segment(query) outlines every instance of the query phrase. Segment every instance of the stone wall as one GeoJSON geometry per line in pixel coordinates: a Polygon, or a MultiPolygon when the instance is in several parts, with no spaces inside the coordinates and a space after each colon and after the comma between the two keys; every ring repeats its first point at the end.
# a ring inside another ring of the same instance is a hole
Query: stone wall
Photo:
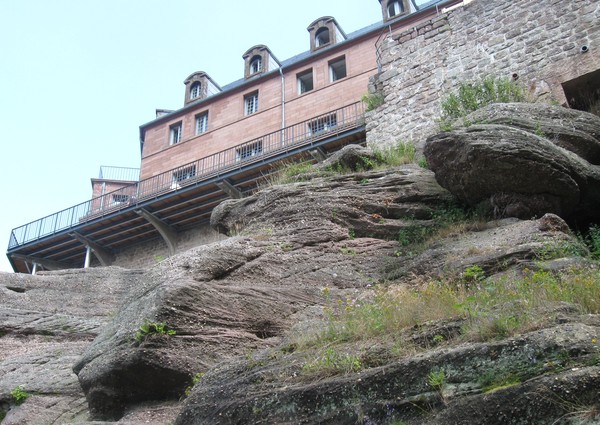
{"type": "MultiPolygon", "coordinates": [[[[169,257],[170,255],[167,245],[162,239],[156,239],[144,243],[132,246],[120,252],[116,253],[116,258],[113,265],[128,268],[144,268],[149,267],[169,257]]],[[[175,251],[179,253],[201,245],[209,244],[226,238],[226,236],[219,234],[207,224],[202,226],[179,233],[175,251]]],[[[98,266],[97,263],[92,266],[98,266]]]]}
{"type": "Polygon", "coordinates": [[[436,130],[436,121],[440,115],[440,102],[445,94],[452,92],[458,82],[475,80],[487,76],[515,78],[526,85],[534,98],[550,98],[562,104],[567,101],[560,84],[600,68],[600,3],[596,0],[476,0],[444,13],[407,31],[393,33],[385,39],[380,47],[382,71],[377,77],[377,85],[385,95],[385,103],[367,115],[367,142],[371,144],[388,145],[399,140],[412,141],[421,148],[426,137],[436,130]],[[582,52],[582,46],[587,46],[587,52],[582,52]]]}

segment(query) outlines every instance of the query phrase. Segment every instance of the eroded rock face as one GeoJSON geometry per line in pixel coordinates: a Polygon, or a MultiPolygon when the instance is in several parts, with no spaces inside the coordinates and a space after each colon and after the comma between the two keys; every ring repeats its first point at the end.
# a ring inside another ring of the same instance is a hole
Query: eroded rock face
{"type": "Polygon", "coordinates": [[[323,304],[322,288],[330,287],[340,291],[362,289],[383,278],[386,264],[399,246],[395,239],[400,228],[418,223],[428,226],[435,207],[451,199],[448,193],[436,184],[430,171],[412,165],[395,170],[315,179],[304,183],[269,188],[247,198],[225,202],[213,211],[212,224],[223,232],[248,234],[197,248],[164,261],[146,274],[138,287],[134,289],[115,319],[92,344],[74,368],[85,392],[94,418],[118,419],[128,405],[151,399],[179,398],[195,373],[206,371],[217,363],[245,354],[250,350],[272,346],[311,306],[323,304]],[[134,340],[134,334],[145,321],[164,323],[177,332],[175,336],[151,335],[138,345],[134,340]]]}
{"type": "MultiPolygon", "coordinates": [[[[172,422],[182,408],[181,399],[196,373],[207,373],[192,391],[177,421],[181,424],[206,423],[369,423],[387,423],[399,417],[414,423],[463,423],[466,399],[482,410],[490,396],[510,407],[517,417],[529,418],[526,403],[508,403],[524,386],[495,395],[484,394],[476,376],[499,365],[539,366],[554,361],[565,349],[576,359],[593,356],[600,319],[593,315],[582,320],[571,306],[556,314],[558,324],[512,339],[484,344],[469,343],[422,353],[402,360],[377,346],[369,347],[370,364],[360,373],[310,381],[300,373],[306,358],[290,345],[290,335],[316,332],[324,326],[327,306],[334,299],[370,297],[375,283],[415,284],[412,278],[457,273],[472,265],[479,265],[490,279],[519,273],[522,268],[556,269],[587,264],[585,260],[560,259],[549,262],[538,262],[539,251],[578,243],[560,217],[548,214],[538,220],[506,219],[459,228],[418,251],[406,251],[398,236],[404,232],[433,225],[435,215],[454,198],[437,184],[432,172],[412,165],[390,170],[311,178],[301,183],[271,187],[245,199],[226,201],[213,211],[212,225],[233,237],[176,255],[143,272],[108,268],[49,273],[39,276],[9,275],[0,285],[0,330],[9,333],[0,339],[0,396],[8,404],[8,392],[19,384],[36,394],[23,405],[10,411],[7,424],[85,422],[89,413],[95,421],[115,421],[120,424],[172,422]],[[427,373],[443,365],[450,380],[443,399],[427,385],[427,373]],[[152,332],[136,340],[135,334],[145,322],[162,324],[176,334],[152,332]],[[423,419],[422,409],[429,406],[440,411],[423,419]]],[[[566,371],[550,380],[541,377],[527,381],[527,388],[534,392],[553,382],[556,396],[587,401],[598,382],[597,367],[591,365],[583,371],[566,371]]],[[[459,320],[407,330],[417,345],[428,344],[436,334],[456,334],[462,326],[459,320]]],[[[512,411],[498,404],[491,412],[505,419],[512,411]]],[[[536,399],[539,409],[556,419],[556,412],[536,399]]]]}
{"type": "Polygon", "coordinates": [[[86,419],[88,415],[87,403],[76,376],[71,369],[73,365],[119,307],[123,296],[136,284],[141,272],[114,268],[72,270],[56,272],[42,272],[36,276],[0,273],[0,407],[9,408],[3,424],[60,424],[77,419],[86,419]],[[22,406],[14,406],[10,393],[18,386],[31,395],[22,406]]]}
{"type": "Polygon", "coordinates": [[[424,152],[431,169],[435,172],[437,181],[461,200],[473,206],[481,205],[492,211],[498,217],[515,217],[526,219],[550,212],[567,219],[578,218],[588,220],[600,217],[600,169],[597,165],[600,159],[600,118],[588,113],[544,105],[506,104],[502,105],[491,105],[466,117],[462,122],[475,123],[449,132],[438,134],[427,139],[424,152]]]}
{"type": "Polygon", "coordinates": [[[597,322],[592,325],[569,323],[496,342],[463,344],[457,347],[433,350],[355,373],[311,381],[302,378],[302,357],[291,355],[283,357],[272,350],[264,353],[250,363],[243,361],[222,365],[210,371],[187,400],[176,424],[309,423],[338,424],[373,423],[390,423],[401,418],[411,424],[501,424],[544,423],[561,416],[565,410],[564,405],[556,403],[556,399],[578,400],[584,405],[594,405],[600,380],[600,368],[596,366],[571,370],[529,381],[525,388],[517,386],[497,393],[484,393],[484,377],[513,373],[534,377],[556,368],[559,373],[562,367],[556,364],[558,358],[573,360],[593,355],[598,350],[593,340],[599,329],[597,322]],[[444,370],[445,382],[442,390],[434,388],[428,382],[429,373],[444,370]]]}

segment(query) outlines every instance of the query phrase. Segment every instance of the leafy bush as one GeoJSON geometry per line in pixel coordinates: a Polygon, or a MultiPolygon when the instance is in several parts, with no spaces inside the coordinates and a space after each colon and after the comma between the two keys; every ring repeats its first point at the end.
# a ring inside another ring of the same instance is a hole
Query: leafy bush
{"type": "Polygon", "coordinates": [[[526,101],[525,91],[521,85],[510,79],[506,78],[501,78],[487,77],[481,81],[468,83],[464,82],[460,83],[457,92],[449,95],[443,100],[441,105],[442,111],[440,122],[440,128],[443,130],[451,130],[451,122],[485,106],[494,103],[522,102],[526,101]]]}
{"type": "Polygon", "coordinates": [[[171,336],[176,334],[176,331],[168,328],[166,324],[161,322],[152,322],[145,320],[144,324],[140,326],[138,330],[135,335],[135,340],[138,344],[142,342],[147,336],[151,334],[155,334],[166,335],[171,336]]]}
{"type": "Polygon", "coordinates": [[[24,403],[26,399],[30,397],[30,394],[25,391],[21,386],[18,386],[12,390],[10,394],[15,405],[20,405],[24,403]]]}

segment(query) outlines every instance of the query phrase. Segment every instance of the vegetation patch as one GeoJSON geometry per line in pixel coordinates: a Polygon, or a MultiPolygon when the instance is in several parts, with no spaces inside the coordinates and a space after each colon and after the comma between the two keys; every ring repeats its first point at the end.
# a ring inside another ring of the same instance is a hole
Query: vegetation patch
{"type": "MultiPolygon", "coordinates": [[[[398,285],[376,286],[371,300],[352,299],[340,300],[329,299],[325,312],[327,320],[325,328],[310,339],[305,339],[297,344],[311,347],[362,341],[380,337],[395,341],[396,355],[402,356],[413,352],[414,344],[403,336],[410,329],[417,329],[428,323],[439,321],[458,321],[463,324],[458,337],[462,341],[486,341],[505,338],[543,326],[544,317],[542,312],[550,310],[551,306],[566,302],[578,308],[581,313],[600,314],[600,270],[596,267],[570,269],[559,273],[540,271],[526,271],[523,277],[495,281],[479,280],[480,272],[474,269],[475,281],[467,285],[461,277],[442,280],[432,280],[412,288],[398,285]]],[[[492,387],[510,383],[510,379],[504,377],[498,382],[485,382],[484,386],[492,387]]],[[[444,341],[447,337],[438,338],[436,345],[444,341]]],[[[325,291],[326,298],[331,294],[325,291]]]]}
{"type": "Polygon", "coordinates": [[[526,101],[526,92],[522,86],[511,79],[505,78],[500,78],[489,77],[477,82],[464,82],[460,83],[456,92],[449,95],[443,99],[441,106],[442,112],[439,124],[442,131],[448,131],[452,129],[452,122],[469,114],[483,107],[493,103],[499,103],[522,102],[526,101]]]}
{"type": "Polygon", "coordinates": [[[176,331],[168,328],[167,324],[160,322],[152,322],[145,320],[144,324],[140,326],[138,330],[135,334],[135,341],[139,344],[143,342],[149,335],[154,334],[172,336],[176,334],[176,331]]]}
{"type": "Polygon", "coordinates": [[[204,375],[204,373],[202,372],[198,372],[200,373],[196,373],[192,378],[192,382],[191,385],[187,386],[184,391],[184,396],[187,397],[190,395],[195,385],[196,385],[200,382],[204,375]]]}
{"type": "Polygon", "coordinates": [[[385,97],[383,93],[379,91],[376,92],[364,94],[361,99],[364,104],[365,102],[365,107],[367,112],[371,111],[382,105],[385,101],[385,97]]]}
{"type": "Polygon", "coordinates": [[[18,406],[19,405],[23,404],[26,400],[26,399],[30,397],[30,394],[23,389],[22,386],[18,386],[12,390],[10,394],[14,404],[18,406]]]}
{"type": "Polygon", "coordinates": [[[356,372],[360,371],[363,367],[360,357],[355,355],[340,352],[331,347],[328,347],[311,360],[305,363],[302,370],[304,373],[312,375],[316,374],[321,375],[333,375],[356,372]]]}

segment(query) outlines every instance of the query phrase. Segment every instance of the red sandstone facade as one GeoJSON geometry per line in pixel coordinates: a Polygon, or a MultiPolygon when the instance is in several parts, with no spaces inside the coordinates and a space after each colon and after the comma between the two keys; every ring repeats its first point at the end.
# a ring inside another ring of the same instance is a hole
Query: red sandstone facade
{"type": "MultiPolygon", "coordinates": [[[[254,46],[243,55],[245,68],[244,79],[221,88],[205,73],[197,72],[186,79],[185,106],[179,110],[157,114],[157,119],[139,127],[142,150],[140,181],[169,171],[188,163],[257,139],[264,135],[360,101],[367,92],[369,79],[377,72],[376,44],[389,30],[412,26],[436,13],[435,7],[418,10],[410,0],[380,0],[384,21],[347,36],[333,17],[323,17],[310,24],[307,42],[311,51],[281,63],[265,45],[254,46]]],[[[238,159],[260,153],[262,147],[255,142],[234,152],[238,159]]],[[[328,117],[307,125],[307,132],[319,129],[310,127],[336,125],[336,117],[328,117]]],[[[183,177],[174,172],[174,180],[183,177]]]]}

